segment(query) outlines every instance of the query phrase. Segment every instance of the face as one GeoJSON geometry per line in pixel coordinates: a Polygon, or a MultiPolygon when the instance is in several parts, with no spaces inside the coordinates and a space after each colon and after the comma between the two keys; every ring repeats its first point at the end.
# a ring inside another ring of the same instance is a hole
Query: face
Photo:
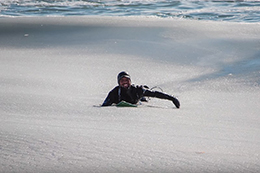
{"type": "Polygon", "coordinates": [[[119,85],[124,88],[129,88],[131,84],[131,80],[129,78],[123,77],[121,80],[120,78],[119,85]]]}

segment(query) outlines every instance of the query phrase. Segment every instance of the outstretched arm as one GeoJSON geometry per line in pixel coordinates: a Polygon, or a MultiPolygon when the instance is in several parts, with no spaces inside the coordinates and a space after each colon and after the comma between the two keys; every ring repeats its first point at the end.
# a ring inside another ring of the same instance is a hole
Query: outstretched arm
{"type": "Polygon", "coordinates": [[[176,107],[176,108],[180,108],[180,103],[177,98],[174,97],[164,93],[156,91],[146,90],[144,92],[144,96],[152,97],[156,97],[157,98],[171,100],[176,107]]]}

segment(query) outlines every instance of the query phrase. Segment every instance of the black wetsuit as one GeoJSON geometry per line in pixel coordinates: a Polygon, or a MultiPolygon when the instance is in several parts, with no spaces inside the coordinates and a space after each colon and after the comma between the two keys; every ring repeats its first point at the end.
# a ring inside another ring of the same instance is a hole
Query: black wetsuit
{"type": "Polygon", "coordinates": [[[103,106],[110,106],[114,103],[117,104],[122,101],[125,101],[134,104],[138,103],[140,100],[141,99],[146,96],[149,97],[155,97],[157,98],[171,100],[175,105],[178,109],[180,106],[180,104],[178,100],[174,97],[161,92],[156,91],[152,91],[148,89],[146,89],[142,86],[137,86],[131,85],[128,89],[118,86],[111,90],[102,105],[103,106]]]}

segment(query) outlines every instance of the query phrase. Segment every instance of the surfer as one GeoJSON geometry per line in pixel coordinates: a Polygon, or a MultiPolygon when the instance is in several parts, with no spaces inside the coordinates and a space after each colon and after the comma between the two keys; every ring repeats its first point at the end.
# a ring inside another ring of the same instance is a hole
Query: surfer
{"type": "Polygon", "coordinates": [[[166,94],[162,92],[149,90],[150,89],[146,86],[136,86],[131,84],[131,80],[130,76],[127,72],[123,71],[118,74],[117,78],[118,84],[113,90],[111,90],[102,105],[103,106],[110,106],[114,103],[117,104],[122,101],[124,101],[133,104],[137,104],[140,100],[143,101],[148,101],[144,98],[147,96],[148,97],[153,97],[161,99],[166,99],[172,101],[176,108],[180,108],[180,103],[176,97],[166,94]]]}

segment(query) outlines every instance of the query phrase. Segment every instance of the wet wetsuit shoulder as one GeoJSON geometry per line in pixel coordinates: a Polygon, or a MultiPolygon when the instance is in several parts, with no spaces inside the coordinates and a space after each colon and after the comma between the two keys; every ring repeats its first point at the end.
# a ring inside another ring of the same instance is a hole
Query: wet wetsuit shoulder
{"type": "Polygon", "coordinates": [[[118,94],[119,86],[116,87],[110,91],[108,95],[102,105],[103,106],[111,106],[114,102],[115,104],[119,103],[119,96],[118,94]]]}

